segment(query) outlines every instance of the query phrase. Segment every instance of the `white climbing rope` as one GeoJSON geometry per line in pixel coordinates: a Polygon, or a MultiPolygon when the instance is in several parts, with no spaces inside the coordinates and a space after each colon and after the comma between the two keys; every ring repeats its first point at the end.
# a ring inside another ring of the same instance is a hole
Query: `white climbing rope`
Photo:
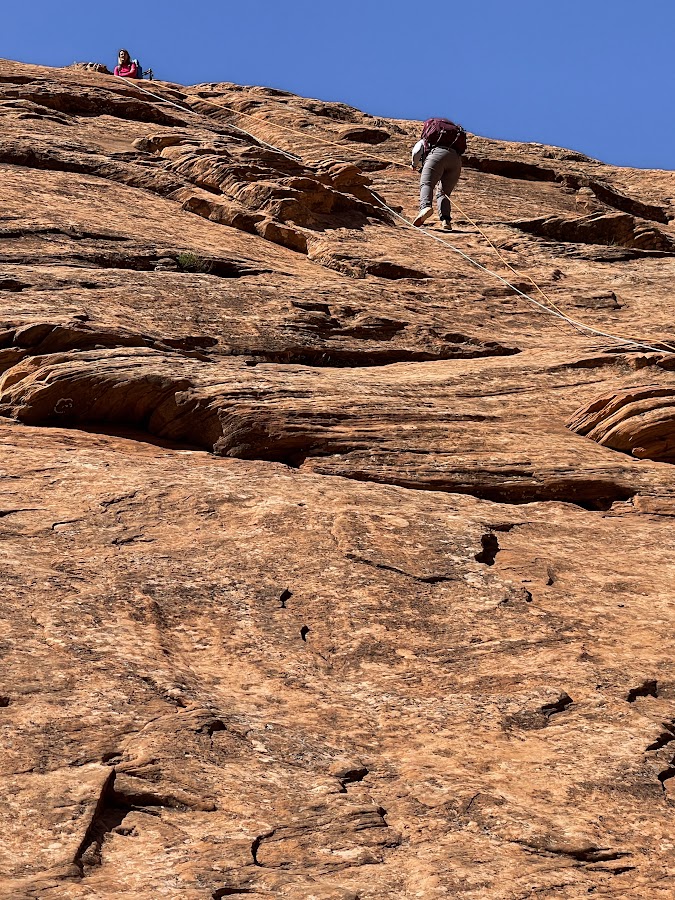
{"type": "Polygon", "coordinates": [[[484,266],[456,246],[425,229],[414,225],[382,201],[376,197],[379,203],[394,216],[416,232],[421,232],[435,241],[444,245],[482,271],[496,278],[526,300],[552,315],[565,321],[576,328],[589,333],[611,339],[625,345],[629,344],[658,353],[664,353],[663,348],[659,349],[641,341],[630,340],[592,327],[571,318],[557,308],[552,308],[531,297],[497,273],[484,266]]]}
{"type": "MultiPolygon", "coordinates": [[[[374,194],[374,199],[387,211],[406,226],[445,246],[480,270],[498,280],[518,295],[543,311],[567,323],[579,331],[608,339],[622,345],[626,345],[658,353],[675,352],[666,342],[660,348],[643,341],[632,339],[594,328],[570,317],[556,306],[539,287],[530,276],[526,276],[548,303],[540,302],[518,288],[501,275],[482,264],[454,245],[424,228],[417,227],[374,194]]],[[[263,141],[238,126],[228,125],[232,129],[250,138],[258,144],[281,154],[294,161],[302,163],[301,157],[263,141]]],[[[169,100],[142,87],[136,82],[129,82],[141,91],[188,114],[209,119],[205,115],[169,100]]],[[[267,123],[305,138],[309,137],[325,145],[334,145],[344,152],[344,147],[337,142],[304,134],[287,126],[276,123],[267,123]]],[[[501,255],[495,246],[484,233],[460,208],[456,201],[453,201],[462,214],[476,227],[507,267],[517,275],[519,274],[501,255]]],[[[202,102],[260,122],[259,118],[219,103],[199,98],[202,102]]],[[[408,169],[403,164],[375,154],[370,155],[389,164],[408,169]]]]}

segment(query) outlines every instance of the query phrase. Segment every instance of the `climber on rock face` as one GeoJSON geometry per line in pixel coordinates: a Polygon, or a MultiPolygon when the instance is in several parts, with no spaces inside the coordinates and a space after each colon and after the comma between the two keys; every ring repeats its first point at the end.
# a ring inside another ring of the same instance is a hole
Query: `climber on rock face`
{"type": "Polygon", "coordinates": [[[461,154],[466,150],[466,135],[463,128],[446,119],[432,118],[424,123],[421,139],[413,146],[411,168],[416,169],[421,168],[420,189],[420,211],[413,221],[413,225],[420,227],[433,213],[433,190],[439,186],[438,199],[438,213],[443,226],[447,230],[452,230],[451,205],[449,197],[460,177],[462,165],[461,154]]]}
{"type": "Polygon", "coordinates": [[[114,75],[119,77],[138,78],[138,68],[136,62],[131,59],[129,52],[125,49],[120,49],[118,56],[118,64],[114,70],[114,75]]]}

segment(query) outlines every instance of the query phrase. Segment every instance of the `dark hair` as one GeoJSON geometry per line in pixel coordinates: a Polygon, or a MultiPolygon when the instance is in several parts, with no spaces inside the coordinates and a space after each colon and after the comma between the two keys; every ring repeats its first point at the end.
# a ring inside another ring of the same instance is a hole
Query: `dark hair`
{"type": "Polygon", "coordinates": [[[118,53],[118,56],[124,53],[126,56],[130,58],[130,55],[128,50],[124,49],[120,49],[118,53]]]}

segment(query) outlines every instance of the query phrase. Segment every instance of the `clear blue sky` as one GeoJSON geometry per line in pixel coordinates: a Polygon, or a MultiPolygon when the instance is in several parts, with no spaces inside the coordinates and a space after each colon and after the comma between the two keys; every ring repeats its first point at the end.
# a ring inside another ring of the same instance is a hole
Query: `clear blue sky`
{"type": "Polygon", "coordinates": [[[440,114],[460,122],[469,130],[489,137],[539,142],[572,148],[617,165],[675,169],[675,0],[460,0],[419,3],[412,0],[323,0],[238,0],[209,0],[154,3],[86,0],[28,0],[6,4],[3,16],[0,56],[55,67],[83,60],[114,64],[118,48],[124,46],[162,79],[184,83],[228,81],[271,86],[322,99],[343,101],[377,115],[420,119],[440,114]]]}

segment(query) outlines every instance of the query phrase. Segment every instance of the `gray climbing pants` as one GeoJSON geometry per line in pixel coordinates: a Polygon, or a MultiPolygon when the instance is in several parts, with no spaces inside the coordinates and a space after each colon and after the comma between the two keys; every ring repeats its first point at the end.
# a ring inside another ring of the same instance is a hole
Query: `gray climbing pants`
{"type": "Polygon", "coordinates": [[[451,220],[451,205],[449,196],[459,180],[462,166],[461,156],[452,149],[436,147],[427,156],[422,170],[420,182],[420,210],[431,206],[434,189],[439,186],[437,201],[439,216],[442,220],[451,220]]]}

